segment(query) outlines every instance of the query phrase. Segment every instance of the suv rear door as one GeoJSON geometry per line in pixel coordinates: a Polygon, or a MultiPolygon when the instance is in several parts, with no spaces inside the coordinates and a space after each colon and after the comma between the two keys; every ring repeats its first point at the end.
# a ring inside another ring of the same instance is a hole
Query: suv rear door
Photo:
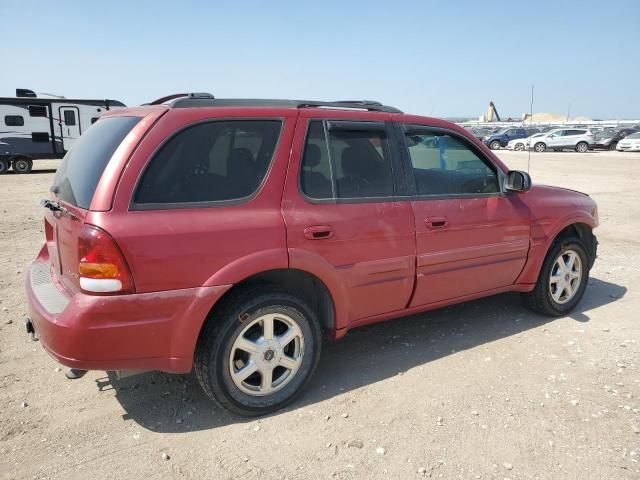
{"type": "Polygon", "coordinates": [[[409,189],[413,196],[412,205],[415,218],[417,265],[416,289],[409,307],[431,304],[510,286],[515,282],[525,263],[529,247],[530,222],[528,210],[516,195],[504,194],[500,191],[501,178],[504,174],[471,142],[460,134],[451,130],[421,125],[406,125],[400,125],[399,133],[404,140],[403,155],[410,180],[409,189]]]}
{"type": "Polygon", "coordinates": [[[282,210],[286,225],[290,267],[303,269],[316,274],[328,285],[334,294],[338,319],[337,329],[344,328],[339,322],[345,320],[352,323],[368,317],[403,309],[407,306],[413,289],[415,270],[415,245],[413,212],[406,196],[401,164],[388,114],[364,114],[314,109],[301,111],[297,126],[282,204],[282,210]]]}

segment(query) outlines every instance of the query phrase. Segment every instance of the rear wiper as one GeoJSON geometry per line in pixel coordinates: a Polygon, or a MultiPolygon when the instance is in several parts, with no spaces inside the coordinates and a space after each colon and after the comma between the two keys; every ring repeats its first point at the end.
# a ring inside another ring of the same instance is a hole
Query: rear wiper
{"type": "Polygon", "coordinates": [[[57,202],[47,199],[43,199],[39,202],[41,206],[50,210],[53,212],[59,212],[63,214],[67,215],[74,219],[78,219],[78,217],[63,206],[57,202]]]}

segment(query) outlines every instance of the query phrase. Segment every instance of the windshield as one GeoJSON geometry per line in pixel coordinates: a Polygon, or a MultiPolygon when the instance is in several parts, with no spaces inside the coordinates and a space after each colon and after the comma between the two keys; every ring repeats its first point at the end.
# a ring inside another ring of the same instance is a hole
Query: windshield
{"type": "Polygon", "coordinates": [[[640,139],[640,132],[638,132],[627,136],[626,138],[629,139],[640,139]]]}
{"type": "Polygon", "coordinates": [[[78,207],[88,209],[98,182],[111,157],[124,138],[139,121],[141,117],[132,117],[118,116],[100,119],[82,134],[72,149],[66,154],[54,179],[51,191],[61,200],[78,207]]]}

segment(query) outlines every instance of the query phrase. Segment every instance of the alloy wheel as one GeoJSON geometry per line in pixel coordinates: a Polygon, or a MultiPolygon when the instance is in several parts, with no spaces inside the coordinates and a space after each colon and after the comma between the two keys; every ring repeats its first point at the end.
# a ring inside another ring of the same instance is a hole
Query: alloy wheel
{"type": "Polygon", "coordinates": [[[549,290],[554,301],[559,304],[564,304],[572,300],[579,288],[582,280],[582,262],[580,256],[573,250],[566,250],[560,254],[552,266],[551,275],[549,279],[549,290]]]}
{"type": "Polygon", "coordinates": [[[232,345],[229,360],[230,375],[233,382],[242,392],[252,396],[263,396],[272,394],[282,389],[294,378],[300,367],[304,353],[304,335],[296,321],[287,315],[279,313],[261,315],[249,323],[238,335],[232,345]]]}

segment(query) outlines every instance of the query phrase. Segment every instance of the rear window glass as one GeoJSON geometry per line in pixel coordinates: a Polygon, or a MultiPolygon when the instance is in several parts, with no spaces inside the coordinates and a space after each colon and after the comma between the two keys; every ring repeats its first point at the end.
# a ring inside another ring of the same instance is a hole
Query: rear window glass
{"type": "Polygon", "coordinates": [[[104,170],[112,155],[124,138],[139,121],[140,117],[122,117],[102,118],[84,132],[70,151],[66,154],[54,180],[51,191],[55,193],[59,199],[81,208],[88,209],[98,182],[104,170]]]}

